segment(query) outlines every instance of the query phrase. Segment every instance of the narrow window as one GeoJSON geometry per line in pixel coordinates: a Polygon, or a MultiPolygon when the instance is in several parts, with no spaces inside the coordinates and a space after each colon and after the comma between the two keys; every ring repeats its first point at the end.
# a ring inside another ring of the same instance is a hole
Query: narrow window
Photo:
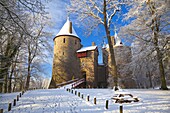
{"type": "Polygon", "coordinates": [[[63,54],[64,56],[64,51],[63,54]]]}
{"type": "Polygon", "coordinates": [[[65,37],[63,40],[63,43],[65,43],[65,37]]]}
{"type": "Polygon", "coordinates": [[[75,40],[75,46],[77,44],[77,40],[75,40]]]}

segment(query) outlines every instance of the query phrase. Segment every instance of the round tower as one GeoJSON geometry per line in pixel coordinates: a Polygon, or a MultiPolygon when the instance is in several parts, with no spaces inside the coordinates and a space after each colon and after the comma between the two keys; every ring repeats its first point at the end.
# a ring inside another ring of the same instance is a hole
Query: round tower
{"type": "Polygon", "coordinates": [[[76,33],[72,25],[72,23],[68,18],[66,22],[63,26],[59,32],[54,39],[54,51],[53,64],[52,77],[51,82],[49,88],[55,88],[56,86],[56,84],[61,84],[59,83],[65,82],[74,78],[76,78],[80,76],[80,64],[79,60],[76,55],[76,51],[81,48],[81,41],[77,34],[76,33]]]}
{"type": "MultiPolygon", "coordinates": [[[[133,79],[132,75],[132,71],[128,64],[130,63],[132,59],[131,60],[132,56],[131,51],[131,47],[123,45],[123,44],[121,40],[118,36],[116,32],[115,31],[115,35],[112,37],[113,43],[114,52],[117,68],[117,73],[119,77],[119,86],[120,86],[124,88],[134,88],[136,85],[135,81],[133,79]]],[[[110,70],[109,66],[112,64],[110,64],[111,62],[111,58],[109,50],[109,46],[108,45],[104,45],[103,50],[102,48],[103,56],[103,63],[106,65],[108,65],[108,71],[107,69],[108,73],[106,74],[109,74],[111,70],[110,70]]],[[[110,79],[110,83],[111,81],[113,79],[110,79]]]]}

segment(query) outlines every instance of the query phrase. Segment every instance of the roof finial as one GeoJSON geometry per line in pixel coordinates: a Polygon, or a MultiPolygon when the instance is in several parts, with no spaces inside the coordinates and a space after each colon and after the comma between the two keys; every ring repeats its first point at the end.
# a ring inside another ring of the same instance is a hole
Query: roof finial
{"type": "Polygon", "coordinates": [[[67,15],[67,20],[70,21],[69,15],[68,17],[67,15]]]}
{"type": "Polygon", "coordinates": [[[117,32],[117,29],[115,25],[114,28],[115,35],[114,36],[115,42],[115,46],[122,46],[123,45],[121,40],[118,36],[116,30],[117,32]]]}
{"type": "Polygon", "coordinates": [[[117,31],[116,33],[117,29],[115,25],[114,27],[115,37],[117,37],[117,31]]]}
{"type": "Polygon", "coordinates": [[[71,13],[67,12],[67,21],[70,21],[70,14],[71,13]]]}

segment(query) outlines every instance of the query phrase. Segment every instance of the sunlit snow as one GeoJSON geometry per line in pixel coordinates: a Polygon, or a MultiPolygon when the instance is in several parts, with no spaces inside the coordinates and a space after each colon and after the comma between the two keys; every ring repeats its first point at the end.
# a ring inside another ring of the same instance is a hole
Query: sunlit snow
{"type": "MultiPolygon", "coordinates": [[[[66,87],[64,88],[65,87],[58,89],[43,89],[28,91],[21,97],[16,106],[12,106],[12,111],[11,109],[10,113],[28,113],[32,112],[41,113],[73,113],[119,113],[119,104],[113,102],[115,101],[111,99],[115,93],[123,93],[127,92],[132,94],[133,96],[138,97],[140,101],[138,102],[129,103],[123,104],[123,112],[126,113],[168,113],[170,110],[170,91],[163,91],[155,89],[123,89],[120,91],[116,92],[111,89],[74,89],[71,91],[66,91],[66,87]],[[105,107],[106,100],[107,100],[109,100],[109,105],[107,110],[105,107]],[[97,103],[95,106],[94,102],[94,97],[96,97],[97,103]],[[90,101],[87,101],[87,95],[91,96],[90,97],[90,101]],[[78,96],[78,92],[80,92],[80,97],[78,96]],[[77,93],[75,96],[75,91],[77,91],[77,93]],[[82,100],[82,96],[83,94],[83,98],[82,100]]],[[[4,112],[7,112],[8,102],[13,102],[13,98],[14,99],[18,93],[13,93],[9,94],[0,94],[0,99],[1,103],[0,104],[0,108],[4,108],[4,112]]],[[[69,87],[71,86],[67,86],[67,88],[69,87]]]]}

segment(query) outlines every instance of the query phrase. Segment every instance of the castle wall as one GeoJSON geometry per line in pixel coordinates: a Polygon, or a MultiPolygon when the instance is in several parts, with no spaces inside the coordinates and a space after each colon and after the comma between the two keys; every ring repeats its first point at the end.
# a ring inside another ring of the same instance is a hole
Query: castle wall
{"type": "Polygon", "coordinates": [[[97,86],[100,88],[106,88],[107,87],[107,83],[108,73],[107,66],[103,64],[99,64],[101,65],[98,65],[98,79],[97,86]]]}
{"type": "Polygon", "coordinates": [[[80,77],[80,62],[76,55],[76,51],[81,48],[80,39],[76,37],[72,36],[59,36],[54,39],[54,55],[53,62],[52,79],[50,85],[51,89],[53,87],[55,87],[54,84],[58,84],[72,79],[72,78],[76,78],[80,77]]]}
{"type": "Polygon", "coordinates": [[[86,73],[86,83],[87,87],[97,87],[97,82],[98,78],[97,73],[98,57],[98,50],[96,49],[93,51],[87,51],[87,56],[85,57],[80,58],[81,66],[81,71],[82,73],[86,73]]]}

